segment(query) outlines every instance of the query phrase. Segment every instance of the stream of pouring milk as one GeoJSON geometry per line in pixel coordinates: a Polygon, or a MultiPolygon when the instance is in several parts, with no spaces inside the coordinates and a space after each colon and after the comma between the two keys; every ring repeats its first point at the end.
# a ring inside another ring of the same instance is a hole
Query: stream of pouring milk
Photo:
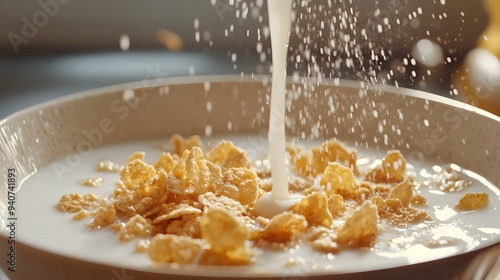
{"type": "Polygon", "coordinates": [[[270,217],[287,210],[292,204],[301,198],[289,194],[286,160],[285,117],[286,68],[289,36],[291,25],[291,16],[292,0],[268,0],[268,6],[269,22],[271,38],[272,52],[272,84],[270,108],[269,129],[268,137],[270,150],[269,154],[273,184],[272,191],[259,199],[255,206],[256,210],[261,216],[270,217]]]}

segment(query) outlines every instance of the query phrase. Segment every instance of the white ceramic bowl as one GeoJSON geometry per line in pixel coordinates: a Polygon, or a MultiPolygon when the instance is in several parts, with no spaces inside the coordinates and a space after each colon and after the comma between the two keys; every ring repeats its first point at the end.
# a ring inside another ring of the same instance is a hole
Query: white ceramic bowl
{"type": "MultiPolygon", "coordinates": [[[[66,147],[77,149],[79,144],[90,139],[83,132],[98,129],[102,135],[92,147],[149,139],[167,139],[175,133],[187,136],[195,134],[204,135],[206,126],[211,125],[211,135],[248,133],[261,135],[266,132],[268,109],[266,98],[270,91],[269,77],[243,78],[232,76],[212,76],[208,77],[191,77],[144,81],[95,90],[69,96],[26,109],[10,116],[0,122],[0,180],[7,183],[8,169],[15,168],[18,185],[48,164],[67,155],[69,151],[66,147]],[[113,131],[107,133],[102,120],[113,125],[113,131]],[[211,109],[207,111],[207,100],[211,102],[211,109]],[[228,130],[228,121],[232,124],[228,130]]],[[[384,151],[392,149],[399,149],[411,163],[429,161],[439,164],[454,163],[483,176],[495,185],[500,187],[500,118],[486,112],[452,100],[413,90],[373,85],[362,85],[356,82],[326,80],[307,89],[301,88],[302,92],[316,92],[311,95],[296,95],[288,115],[288,136],[314,133],[317,138],[323,139],[335,137],[343,141],[384,151]],[[328,124],[319,129],[313,128],[315,122],[298,123],[299,112],[310,111],[309,120],[321,120],[328,124]],[[384,124],[385,129],[380,129],[380,123],[384,124]]],[[[166,279],[164,274],[112,266],[108,263],[96,263],[61,254],[33,244],[25,245],[22,239],[16,239],[16,256],[17,272],[6,271],[7,264],[2,257],[2,269],[11,279],[166,279]]],[[[498,258],[500,247],[496,239],[474,250],[449,257],[402,266],[390,266],[353,273],[325,273],[310,278],[314,279],[439,279],[461,277],[466,280],[474,274],[490,274],[498,258]]],[[[0,191],[0,211],[1,253],[4,258],[8,251],[8,189],[3,187],[0,191]]],[[[231,278],[246,277],[266,278],[262,276],[245,275],[233,269],[228,274],[218,273],[205,275],[231,278]]],[[[30,225],[23,225],[23,217],[19,217],[17,231],[22,231],[30,225]]],[[[175,275],[175,279],[192,279],[187,271],[184,276],[175,275]]],[[[290,80],[289,88],[302,87],[290,80]]],[[[271,278],[292,278],[283,274],[271,278]]],[[[303,279],[309,277],[302,275],[294,278],[303,279]]],[[[204,276],[193,272],[199,278],[204,276]]]]}

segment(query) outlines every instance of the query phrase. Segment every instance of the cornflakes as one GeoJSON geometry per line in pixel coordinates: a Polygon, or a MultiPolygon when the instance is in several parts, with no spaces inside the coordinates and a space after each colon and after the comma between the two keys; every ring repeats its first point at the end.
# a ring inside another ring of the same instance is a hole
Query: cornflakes
{"type": "Polygon", "coordinates": [[[218,196],[222,196],[222,195],[240,202],[244,206],[251,205],[255,203],[258,197],[259,179],[255,172],[247,168],[229,168],[224,172],[222,177],[220,181],[215,185],[214,193],[218,196]]]}
{"type": "Polygon", "coordinates": [[[334,140],[330,140],[322,143],[321,146],[312,148],[310,153],[306,152],[301,146],[288,146],[287,150],[290,156],[291,161],[294,165],[294,169],[302,176],[316,176],[324,172],[325,169],[330,162],[336,162],[351,169],[354,174],[358,174],[359,173],[356,165],[357,155],[356,151],[348,148],[341,142],[334,140]]]}
{"type": "Polygon", "coordinates": [[[150,245],[150,240],[144,239],[140,240],[139,240],[136,245],[136,251],[139,253],[147,253],[149,249],[150,245]]]}
{"type": "Polygon", "coordinates": [[[330,162],[326,168],[320,180],[320,184],[329,196],[336,194],[349,198],[358,198],[360,191],[360,187],[355,178],[352,169],[343,166],[335,162],[330,162]]]}
{"type": "Polygon", "coordinates": [[[71,194],[66,194],[62,196],[57,205],[56,208],[60,211],[67,213],[75,213],[79,212],[83,210],[88,210],[97,206],[104,200],[104,196],[99,196],[92,194],[80,195],[82,194],[73,193],[71,194]]]}
{"type": "Polygon", "coordinates": [[[297,238],[299,234],[303,233],[307,227],[307,221],[305,217],[301,215],[296,214],[290,211],[286,211],[272,217],[262,231],[258,234],[258,238],[270,242],[283,243],[287,243],[297,238]]]}
{"type": "Polygon", "coordinates": [[[413,196],[411,203],[412,205],[425,206],[427,205],[427,200],[424,196],[417,194],[413,196]]]}
{"type": "Polygon", "coordinates": [[[181,136],[176,134],[171,137],[170,141],[173,147],[173,151],[172,152],[177,155],[182,155],[185,150],[190,150],[194,147],[199,147],[201,144],[200,137],[197,135],[192,136],[189,138],[185,139],[181,136]]]}
{"type": "Polygon", "coordinates": [[[313,227],[311,230],[311,235],[308,241],[312,248],[318,251],[326,253],[337,253],[339,250],[339,246],[337,242],[336,243],[337,235],[331,229],[323,227],[313,227]]]}
{"type": "Polygon", "coordinates": [[[181,194],[186,191],[191,192],[196,196],[205,193],[210,185],[219,180],[222,175],[219,167],[210,162],[205,160],[201,148],[197,147],[194,147],[189,150],[185,150],[178,162],[168,174],[175,177],[179,181],[177,185],[181,188],[181,194]]]}
{"type": "Polygon", "coordinates": [[[182,217],[184,215],[196,214],[200,214],[201,210],[192,206],[185,204],[175,204],[171,203],[167,205],[163,205],[167,207],[160,210],[160,212],[157,217],[153,220],[152,224],[157,224],[161,222],[182,217]]]}
{"type": "Polygon", "coordinates": [[[202,237],[204,238],[214,251],[222,253],[230,251],[237,251],[245,247],[245,242],[247,239],[248,232],[245,226],[232,216],[223,210],[212,209],[206,212],[201,219],[200,226],[202,237]]]}
{"type": "Polygon", "coordinates": [[[293,145],[287,145],[286,149],[290,157],[290,160],[293,164],[293,168],[299,175],[304,176],[313,176],[316,174],[316,170],[313,170],[311,163],[312,161],[312,155],[306,152],[303,147],[297,145],[291,146],[293,145]]]}
{"type": "Polygon", "coordinates": [[[328,208],[328,200],[321,192],[316,192],[303,198],[298,202],[291,206],[291,210],[297,214],[301,215],[305,217],[309,225],[314,226],[322,226],[327,228],[331,226],[333,221],[333,217],[328,208]]]}
{"type": "Polygon", "coordinates": [[[224,211],[212,209],[206,212],[202,217],[200,224],[201,236],[210,246],[208,251],[220,256],[224,256],[223,261],[224,264],[245,264],[250,263],[253,253],[249,247],[247,247],[246,242],[249,236],[247,227],[230,214],[224,211]]]}
{"type": "Polygon", "coordinates": [[[194,263],[201,253],[203,249],[204,243],[202,240],[189,237],[170,234],[157,234],[152,239],[149,246],[148,254],[153,261],[159,262],[170,263],[187,264],[194,263]]]}
{"type": "Polygon", "coordinates": [[[395,198],[399,199],[404,207],[408,207],[413,198],[413,186],[410,181],[406,178],[402,182],[393,187],[390,192],[388,198],[395,198]]]}
{"type": "MultiPolygon", "coordinates": [[[[406,176],[406,161],[399,151],[389,151],[379,164],[361,176],[356,166],[357,156],[356,151],[335,140],[326,141],[308,151],[299,146],[286,146],[294,172],[289,177],[289,192],[305,196],[283,212],[269,219],[259,216],[254,209],[257,200],[272,189],[272,180],[269,168],[254,166],[245,151],[228,141],[221,141],[205,156],[198,135],[185,139],[175,134],[171,139],[173,150],[169,152],[162,152],[156,162],[149,164],[144,162],[145,152],[138,152],[131,154],[124,166],[105,161],[99,163],[101,170],[119,172],[120,177],[111,196],[68,194],[62,196],[56,207],[59,211],[73,213],[73,219],[80,220],[92,217],[89,228],[105,227],[117,233],[120,241],[130,241],[140,237],[135,249],[139,252],[147,252],[151,260],[158,262],[184,264],[223,265],[244,265],[252,263],[258,255],[258,248],[282,250],[288,246],[296,244],[307,244],[313,249],[323,253],[334,254],[345,248],[359,248],[373,246],[377,239],[380,225],[406,226],[430,218],[424,210],[415,206],[426,206],[426,199],[415,191],[419,183],[406,176]]],[[[486,193],[466,194],[455,207],[459,210],[466,211],[487,207],[489,198],[486,193]]],[[[450,191],[464,187],[466,183],[455,180],[457,176],[443,173],[451,187],[446,189],[450,191]]]]}
{"type": "Polygon", "coordinates": [[[459,201],[455,207],[457,210],[464,211],[470,211],[477,210],[483,208],[485,208],[489,203],[489,197],[487,193],[482,192],[480,193],[468,193],[463,196],[459,201]]]}
{"type": "Polygon", "coordinates": [[[134,191],[127,189],[122,182],[118,182],[115,189],[113,196],[113,203],[115,207],[116,211],[129,217],[135,216],[136,212],[136,206],[141,202],[142,198],[139,194],[134,191]]]}
{"type": "Polygon", "coordinates": [[[177,163],[177,162],[173,157],[171,153],[162,152],[158,160],[154,163],[154,167],[157,172],[161,170],[162,170],[168,173],[169,172],[170,172],[177,163]]]}
{"type": "Polygon", "coordinates": [[[366,174],[365,179],[372,182],[377,183],[398,183],[402,182],[405,178],[405,173],[406,161],[400,152],[401,151],[394,150],[387,153],[386,157],[384,157],[379,165],[375,167],[366,174]]]}
{"type": "Polygon", "coordinates": [[[214,193],[208,192],[198,197],[199,202],[204,206],[205,212],[214,209],[220,209],[232,214],[235,216],[242,216],[245,212],[244,207],[237,201],[227,197],[223,196],[216,196],[214,193]]]}
{"type": "Polygon", "coordinates": [[[337,194],[332,194],[328,199],[328,209],[333,218],[339,218],[343,216],[345,214],[346,210],[346,206],[344,202],[344,200],[342,196],[337,194]]]}
{"type": "Polygon", "coordinates": [[[316,175],[321,174],[329,164],[331,162],[335,162],[340,164],[351,169],[354,174],[359,174],[356,163],[357,159],[357,155],[356,151],[347,147],[342,143],[338,141],[334,140],[329,140],[322,143],[320,147],[312,148],[312,163],[315,176],[316,175]]]}
{"type": "Polygon", "coordinates": [[[117,217],[116,212],[113,205],[111,204],[107,204],[106,206],[102,206],[92,213],[94,217],[90,224],[89,225],[90,228],[98,228],[110,225],[116,222],[117,221],[117,217]]]}
{"type": "Polygon", "coordinates": [[[129,241],[137,237],[148,237],[152,229],[152,224],[143,217],[139,215],[136,215],[126,222],[124,227],[119,231],[119,241],[129,241]]]}
{"type": "Polygon", "coordinates": [[[143,161],[144,161],[145,156],[145,152],[133,152],[135,153],[131,154],[127,160],[127,163],[129,163],[137,159],[143,161]]]}
{"type": "Polygon", "coordinates": [[[230,141],[221,140],[214,149],[209,152],[207,156],[207,160],[222,166],[226,168],[234,168],[241,167],[248,168],[251,166],[251,162],[246,152],[243,150],[237,147],[230,141]]]}
{"type": "Polygon", "coordinates": [[[72,219],[75,220],[80,221],[89,217],[90,215],[90,213],[89,212],[85,210],[82,210],[80,211],[74,215],[73,215],[72,219]]]}
{"type": "Polygon", "coordinates": [[[120,173],[120,182],[129,190],[134,190],[143,186],[150,182],[156,175],[156,171],[153,166],[145,163],[140,159],[134,159],[128,163],[120,173]]]}
{"type": "Polygon", "coordinates": [[[337,243],[345,246],[357,248],[360,247],[368,247],[373,245],[376,239],[378,231],[378,226],[379,218],[377,206],[368,200],[367,200],[350,216],[346,219],[345,223],[338,231],[337,243]]]}
{"type": "Polygon", "coordinates": [[[407,226],[408,224],[415,223],[419,221],[426,220],[430,219],[430,217],[424,210],[412,207],[405,207],[399,198],[390,198],[384,199],[378,196],[376,196],[371,198],[371,200],[378,208],[378,212],[380,217],[384,219],[390,224],[398,226],[407,226]]]}
{"type": "Polygon", "coordinates": [[[201,220],[201,216],[197,214],[185,214],[180,219],[170,220],[164,230],[159,232],[164,232],[168,234],[173,234],[181,236],[188,236],[194,238],[201,238],[200,224],[201,220]]]}
{"type": "Polygon", "coordinates": [[[288,184],[290,192],[302,192],[310,188],[314,187],[314,181],[308,177],[304,178],[297,176],[292,176],[294,175],[290,176],[289,175],[289,180],[288,184]]]}

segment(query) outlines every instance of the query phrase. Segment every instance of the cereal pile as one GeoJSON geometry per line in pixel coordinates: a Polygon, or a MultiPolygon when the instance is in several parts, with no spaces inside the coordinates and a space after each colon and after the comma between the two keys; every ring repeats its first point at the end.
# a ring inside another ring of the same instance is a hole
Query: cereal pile
{"type": "MultiPolygon", "coordinates": [[[[336,140],[329,140],[309,150],[296,146],[287,147],[293,172],[289,178],[289,191],[305,196],[287,210],[269,219],[257,215],[253,206],[260,197],[271,190],[272,185],[269,168],[255,166],[244,151],[229,141],[223,140],[211,150],[204,152],[199,136],[186,139],[174,134],[171,140],[173,151],[162,152],[157,161],[152,163],[144,163],[145,153],[139,152],[133,153],[123,167],[110,162],[100,163],[96,169],[106,172],[119,172],[120,178],[112,195],[108,196],[69,194],[62,196],[56,208],[60,211],[74,214],[73,219],[80,220],[92,217],[89,228],[108,228],[118,233],[119,240],[126,242],[137,239],[137,250],[148,254],[153,261],[178,264],[243,265],[253,263],[262,249],[280,250],[299,244],[307,244],[319,252],[334,253],[345,248],[360,248],[373,246],[379,233],[380,225],[384,224],[400,227],[430,219],[429,215],[421,208],[426,205],[426,199],[415,193],[413,179],[407,176],[405,160],[399,151],[389,151],[378,165],[363,173],[356,167],[357,153],[336,140]]],[[[475,207],[484,207],[488,200],[488,195],[476,194],[460,203],[460,208],[469,210],[475,207]]]]}

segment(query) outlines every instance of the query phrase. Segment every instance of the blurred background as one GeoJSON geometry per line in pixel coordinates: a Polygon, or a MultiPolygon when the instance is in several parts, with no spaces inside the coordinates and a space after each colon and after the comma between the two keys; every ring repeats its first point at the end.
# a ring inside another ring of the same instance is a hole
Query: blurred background
{"type": "MultiPolygon", "coordinates": [[[[230,74],[245,75],[270,73],[271,56],[266,4],[265,0],[141,0],[78,1],[71,0],[6,1],[0,1],[0,118],[37,103],[84,90],[138,80],[191,75],[230,74]]],[[[499,14],[499,0],[472,1],[468,0],[343,0],[295,1],[290,48],[289,74],[363,80],[419,89],[456,99],[463,92],[487,91],[466,101],[477,104],[497,94],[500,87],[500,78],[489,72],[480,80],[469,79],[473,67],[464,67],[468,56],[479,46],[500,50],[500,46],[493,44],[487,32],[488,26],[498,26],[494,13],[499,14]]],[[[499,56],[490,50],[493,57],[480,53],[490,62],[499,56]]],[[[497,69],[495,64],[486,69],[497,69]]]]}

